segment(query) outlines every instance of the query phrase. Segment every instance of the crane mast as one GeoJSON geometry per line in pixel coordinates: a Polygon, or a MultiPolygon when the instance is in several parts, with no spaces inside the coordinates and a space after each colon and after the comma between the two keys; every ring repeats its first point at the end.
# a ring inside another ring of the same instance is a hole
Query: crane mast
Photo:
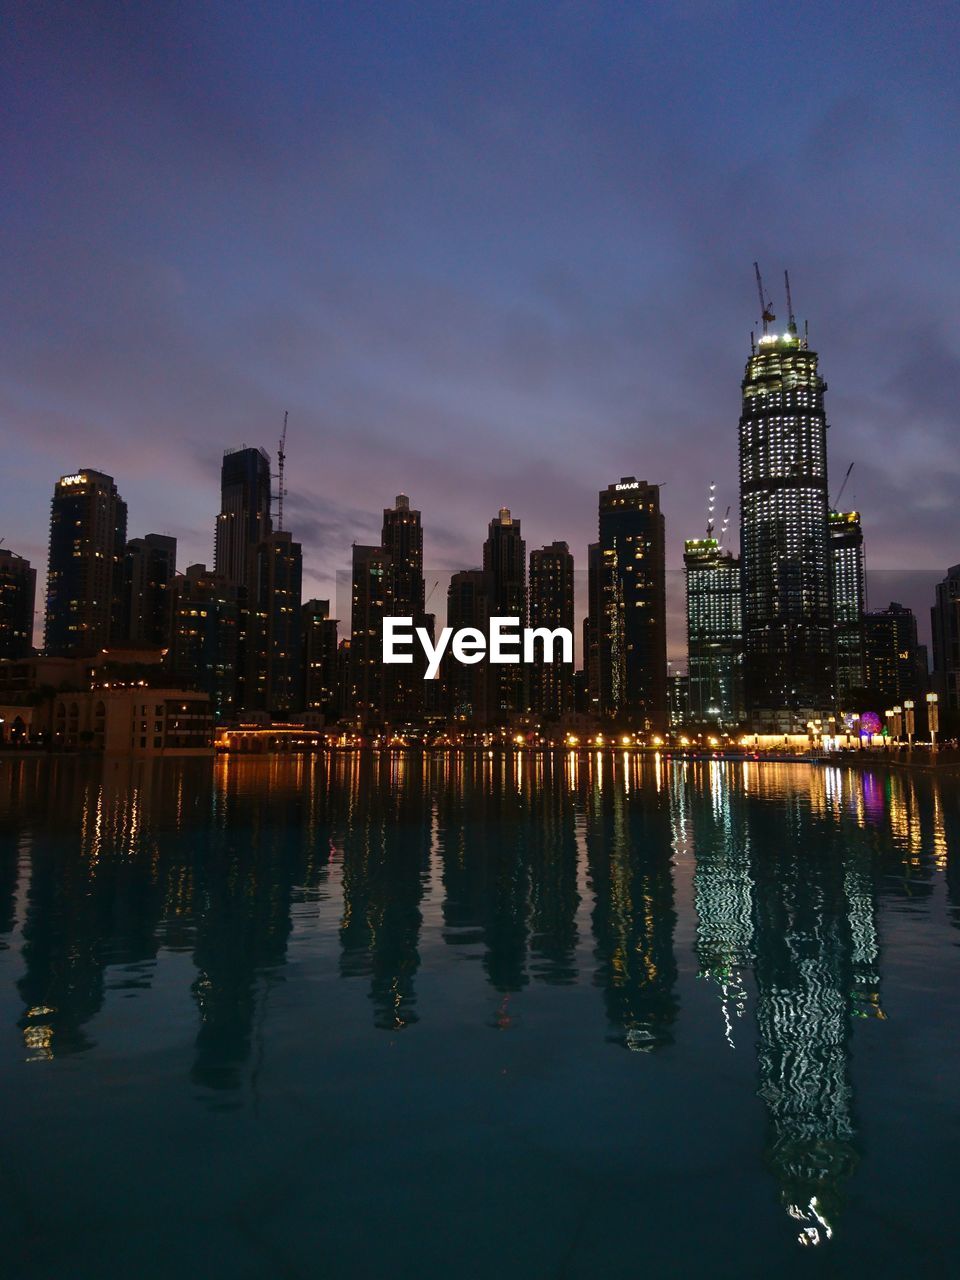
{"type": "Polygon", "coordinates": [[[277,514],[278,531],[283,531],[283,504],[286,491],[284,483],[285,459],[285,445],[287,432],[288,412],[285,410],[282,431],[278,446],[278,492],[277,499],[278,503],[277,514]]]}

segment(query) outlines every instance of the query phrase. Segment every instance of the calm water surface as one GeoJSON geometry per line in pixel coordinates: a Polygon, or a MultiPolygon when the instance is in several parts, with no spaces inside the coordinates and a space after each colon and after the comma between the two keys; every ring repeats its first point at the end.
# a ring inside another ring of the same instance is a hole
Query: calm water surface
{"type": "Polygon", "coordinates": [[[960,1108],[960,783],[796,765],[652,762],[613,758],[365,757],[132,763],[0,760],[0,1274],[21,1277],[578,1277],[955,1274],[960,1108]]]}

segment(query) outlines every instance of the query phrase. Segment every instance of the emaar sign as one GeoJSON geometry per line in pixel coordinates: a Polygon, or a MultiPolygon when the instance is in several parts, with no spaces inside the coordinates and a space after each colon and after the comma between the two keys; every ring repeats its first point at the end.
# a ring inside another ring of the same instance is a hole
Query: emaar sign
{"type": "Polygon", "coordinates": [[[426,628],[413,626],[413,617],[391,616],[383,619],[383,660],[385,664],[412,664],[414,641],[418,641],[427,659],[424,679],[435,679],[448,646],[453,658],[464,665],[473,665],[486,659],[493,664],[508,664],[546,662],[573,663],[573,637],[570,629],[562,627],[556,629],[521,627],[519,617],[494,617],[490,619],[488,635],[477,628],[464,627],[455,631],[450,627],[443,628],[435,644],[426,628]],[[554,653],[559,644],[559,659],[554,653]]]}

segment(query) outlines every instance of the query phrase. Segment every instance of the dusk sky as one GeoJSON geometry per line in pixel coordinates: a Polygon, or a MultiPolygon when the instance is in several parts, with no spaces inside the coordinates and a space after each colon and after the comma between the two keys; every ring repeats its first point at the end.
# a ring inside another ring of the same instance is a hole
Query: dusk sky
{"type": "Polygon", "coordinates": [[[327,595],[354,542],[377,540],[381,508],[403,490],[424,513],[426,564],[452,568],[478,564],[487,521],[505,504],[521,519],[529,548],[562,537],[582,567],[596,528],[597,490],[624,474],[662,483],[670,566],[679,566],[683,538],[702,533],[709,482],[736,519],[738,389],[758,313],[752,261],[759,259],[781,326],[783,267],[827,380],[832,493],[852,459],[857,463],[843,503],[863,510],[869,567],[942,569],[960,559],[960,341],[958,9],[934,4],[277,4],[9,5],[4,29],[2,447],[0,538],[45,570],[49,500],[58,475],[85,466],[110,472],[130,507],[129,536],[168,531],[180,540],[179,565],[211,560],[221,452],[246,442],[274,451],[285,408],[289,410],[287,527],[304,543],[305,595],[327,595]]]}

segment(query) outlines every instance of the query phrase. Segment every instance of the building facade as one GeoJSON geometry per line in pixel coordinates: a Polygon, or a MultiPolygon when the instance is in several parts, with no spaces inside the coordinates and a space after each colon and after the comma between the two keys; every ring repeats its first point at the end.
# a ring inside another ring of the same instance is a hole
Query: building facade
{"type": "Polygon", "coordinates": [[[883,706],[872,709],[882,711],[907,699],[920,700],[925,692],[920,676],[917,622],[912,610],[896,602],[891,602],[887,609],[865,612],[863,621],[864,686],[883,706]]]}
{"type": "Polygon", "coordinates": [[[717,538],[686,540],[684,546],[690,718],[695,723],[731,726],[738,724],[743,717],[743,652],[740,561],[729,552],[722,551],[717,538]]]}
{"type": "Polygon", "coordinates": [[[126,545],[124,560],[123,606],[123,640],[130,643],[168,647],[172,636],[177,540],[167,535],[149,534],[144,537],[130,540],[126,545]]]}
{"type": "Polygon", "coordinates": [[[271,503],[271,480],[269,455],[262,449],[244,447],[224,452],[221,469],[221,506],[216,525],[214,571],[222,578],[244,588],[248,587],[254,567],[255,548],[272,532],[271,503]]]}
{"type": "Polygon", "coordinates": [[[931,618],[934,686],[944,707],[952,711],[960,711],[960,563],[949,568],[946,576],[936,587],[935,603],[931,610],[931,618]]]}
{"type": "Polygon", "coordinates": [[[86,656],[123,637],[123,569],[127,528],[127,509],[111,476],[89,469],[61,477],[55,487],[51,508],[44,648],[48,654],[56,656],[86,656]]]}
{"type": "Polygon", "coordinates": [[[862,525],[859,512],[842,512],[830,511],[829,516],[833,601],[836,648],[836,693],[840,709],[845,710],[844,702],[853,690],[864,686],[863,618],[866,607],[866,582],[862,525]]]}
{"type": "MultiPolygon", "coordinates": [[[[509,509],[501,508],[496,518],[490,521],[483,549],[483,568],[488,580],[490,616],[517,618],[521,628],[527,626],[526,545],[521,533],[521,521],[513,517],[509,509]]],[[[499,664],[490,669],[489,677],[490,713],[496,720],[504,721],[527,708],[527,672],[523,664],[499,664]]]]}
{"type": "MultiPolygon", "coordinates": [[[[480,728],[499,718],[501,711],[501,688],[492,678],[492,669],[485,655],[481,661],[471,664],[459,663],[448,650],[443,660],[443,674],[446,710],[449,718],[480,728]]],[[[447,625],[455,630],[471,626],[486,636],[490,617],[495,615],[493,585],[489,575],[482,570],[463,570],[452,575],[448,590],[447,609],[447,625]]]]}
{"type": "Polygon", "coordinates": [[[179,687],[202,690],[209,695],[216,723],[232,721],[237,713],[237,678],[239,662],[241,612],[238,587],[199,563],[188,567],[184,575],[175,580],[170,666],[179,687]]]}
{"type": "MultiPolygon", "coordinates": [[[[529,568],[529,625],[534,628],[556,629],[563,626],[573,634],[574,622],[574,561],[566,542],[556,542],[531,552],[529,568]]],[[[542,720],[557,720],[574,709],[573,664],[554,662],[547,663],[541,660],[528,671],[531,710],[542,720]]]]}
{"type": "Polygon", "coordinates": [[[0,659],[22,659],[32,654],[36,587],[36,572],[28,560],[6,548],[0,547],[0,659]]]}
{"type": "Polygon", "coordinates": [[[384,677],[385,667],[382,660],[383,617],[394,614],[391,557],[382,547],[355,544],[353,548],[351,596],[351,630],[349,652],[350,679],[346,701],[349,715],[360,725],[381,726],[385,720],[384,677]]]}
{"type": "MultiPolygon", "coordinates": [[[[396,497],[394,507],[383,509],[381,545],[390,558],[392,609],[393,615],[413,618],[414,627],[427,626],[425,611],[425,586],[423,572],[423,534],[420,510],[411,509],[408,495],[401,494],[396,497]]],[[[394,724],[417,723],[423,719],[425,694],[424,674],[426,662],[422,646],[413,645],[411,664],[395,664],[384,669],[384,713],[386,720],[394,724]]]]}
{"type": "Polygon", "coordinates": [[[834,704],[834,645],[827,484],[827,425],[824,403],[825,384],[819,374],[817,354],[798,336],[792,317],[786,334],[763,334],[748,360],[742,384],[742,410],[739,425],[742,582],[746,710],[753,727],[777,731],[793,729],[830,712],[834,704]]]}
{"type": "Polygon", "coordinates": [[[595,578],[591,592],[592,624],[596,645],[598,710],[602,716],[619,719],[637,729],[663,730],[667,725],[666,592],[664,522],[660,508],[659,487],[628,475],[599,493],[599,556],[589,567],[595,578]]]}
{"type": "Polygon", "coordinates": [[[303,699],[304,712],[322,715],[328,720],[336,720],[338,716],[337,675],[338,620],[330,617],[329,600],[312,599],[305,602],[302,609],[302,654],[304,678],[303,699]]]}

